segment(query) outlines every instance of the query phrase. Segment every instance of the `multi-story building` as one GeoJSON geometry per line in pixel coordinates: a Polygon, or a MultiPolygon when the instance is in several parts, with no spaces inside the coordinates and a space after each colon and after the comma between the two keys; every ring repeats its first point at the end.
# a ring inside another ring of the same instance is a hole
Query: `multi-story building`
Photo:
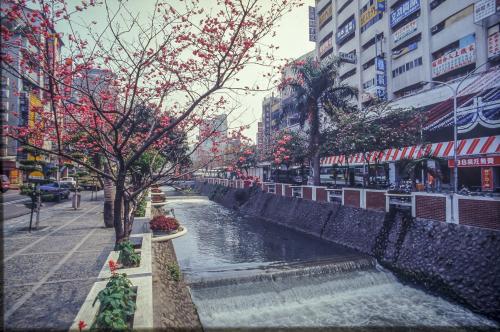
{"type": "MultiPolygon", "coordinates": [[[[345,60],[339,74],[342,81],[359,89],[359,106],[367,106],[374,100],[389,100],[393,106],[418,107],[426,116],[424,140],[437,146],[430,149],[435,156],[444,156],[443,163],[450,164],[452,150],[441,146],[453,147],[447,143],[453,140],[453,92],[457,93],[458,134],[459,146],[456,154],[461,158],[479,158],[470,161],[492,168],[494,183],[500,183],[500,160],[498,147],[500,124],[500,73],[498,69],[500,50],[500,14],[500,3],[496,0],[316,0],[316,51],[319,59],[323,60],[332,54],[345,60]],[[481,164],[484,156],[488,162],[481,164]]],[[[482,167],[458,169],[461,183],[470,186],[481,186],[481,181],[467,181],[471,179],[482,179],[482,167]]],[[[384,160],[391,161],[409,157],[391,151],[384,160]]],[[[451,169],[444,166],[445,173],[451,169]]],[[[420,151],[415,148],[407,151],[420,151]]],[[[390,165],[394,171],[394,162],[390,165]]]]}
{"type": "Polygon", "coordinates": [[[273,126],[276,126],[277,121],[279,114],[278,114],[280,107],[280,98],[273,93],[269,96],[265,97],[262,103],[262,118],[261,118],[263,126],[263,144],[262,155],[264,156],[269,153],[272,142],[273,126]]]}
{"type": "MultiPolygon", "coordinates": [[[[275,128],[276,130],[289,129],[293,131],[296,131],[300,129],[299,116],[299,111],[294,107],[295,101],[294,99],[295,97],[294,93],[291,87],[284,87],[280,92],[281,106],[281,114],[279,117],[277,116],[275,128]]],[[[282,76],[282,80],[293,79],[295,75],[291,67],[286,65],[283,71],[282,76]]],[[[299,62],[301,61],[305,61],[309,59],[314,59],[316,54],[315,49],[299,57],[295,61],[299,62]]]]}
{"type": "MultiPolygon", "coordinates": [[[[33,53],[37,52],[36,47],[30,44],[26,35],[25,24],[21,19],[13,20],[4,19],[2,14],[2,28],[8,29],[12,34],[9,40],[3,42],[1,53],[11,56],[12,61],[7,65],[2,62],[1,79],[1,103],[0,108],[2,125],[17,126],[37,126],[38,119],[34,109],[40,107],[51,108],[50,103],[41,101],[46,97],[42,92],[42,88],[47,86],[48,80],[36,63],[30,63],[31,71],[26,71],[22,64],[23,50],[33,53]]],[[[35,158],[29,154],[21,151],[19,143],[15,140],[2,135],[0,145],[1,172],[9,177],[13,185],[22,182],[22,175],[18,168],[20,160],[35,158]]],[[[59,62],[62,44],[59,38],[50,37],[46,42],[48,53],[49,61],[59,62]]],[[[11,4],[2,2],[2,9],[6,12],[11,4]]],[[[50,149],[51,145],[49,141],[44,141],[44,148],[50,149]]],[[[49,162],[55,162],[54,158],[49,158],[47,166],[52,166],[49,162]]],[[[25,13],[30,13],[34,10],[25,8],[25,13]]],[[[45,38],[41,33],[40,38],[45,38]]]]}
{"type": "Polygon", "coordinates": [[[264,122],[260,121],[259,120],[258,125],[256,137],[256,150],[258,157],[259,160],[261,160],[263,156],[264,142],[263,123],[264,122]]]}
{"type": "Polygon", "coordinates": [[[228,129],[227,114],[221,114],[207,119],[199,126],[198,147],[195,152],[193,158],[193,164],[194,168],[198,168],[213,169],[219,167],[223,167],[225,164],[224,154],[225,156],[228,139],[228,129]]]}
{"type": "MultiPolygon", "coordinates": [[[[324,59],[332,53],[345,59],[345,65],[341,68],[340,75],[344,82],[360,88],[360,102],[365,103],[377,97],[389,100],[411,94],[429,87],[425,82],[431,80],[448,81],[464,75],[488,60],[489,54],[498,52],[498,40],[493,36],[498,36],[499,15],[495,14],[482,19],[489,11],[495,13],[497,5],[495,0],[431,0],[317,0],[316,4],[317,22],[317,41],[316,50],[319,58],[324,59]]],[[[486,66],[480,70],[487,70],[486,66]]]]}

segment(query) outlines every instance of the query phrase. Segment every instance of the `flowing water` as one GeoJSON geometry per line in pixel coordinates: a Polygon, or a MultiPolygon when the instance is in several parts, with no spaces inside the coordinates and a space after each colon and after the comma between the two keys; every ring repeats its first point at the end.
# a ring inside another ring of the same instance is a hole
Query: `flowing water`
{"type": "Polygon", "coordinates": [[[402,283],[391,273],[376,265],[374,260],[353,250],[259,219],[242,216],[203,197],[177,197],[169,200],[168,208],[174,208],[176,217],[188,228],[188,234],[173,241],[180,267],[190,286],[193,300],[197,307],[201,322],[206,327],[264,327],[387,326],[498,327],[495,323],[460,306],[428,293],[414,286],[402,283]]]}

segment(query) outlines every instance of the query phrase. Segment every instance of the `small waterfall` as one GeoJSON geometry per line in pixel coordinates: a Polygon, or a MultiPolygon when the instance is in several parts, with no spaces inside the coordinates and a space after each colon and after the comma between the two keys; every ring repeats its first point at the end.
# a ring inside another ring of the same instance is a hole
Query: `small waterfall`
{"type": "Polygon", "coordinates": [[[204,286],[200,283],[191,286],[192,297],[197,307],[200,319],[205,328],[221,327],[225,328],[248,327],[324,327],[328,326],[347,327],[367,327],[371,326],[398,327],[455,327],[459,326],[470,327],[484,326],[495,327],[494,323],[459,306],[428,294],[421,290],[401,284],[394,275],[377,266],[376,268],[355,270],[339,273],[326,273],[315,274],[315,268],[293,275],[280,274],[281,278],[249,281],[241,283],[208,283],[204,286]]]}
{"type": "Polygon", "coordinates": [[[377,262],[373,259],[361,258],[338,262],[321,262],[319,261],[306,263],[288,264],[273,266],[268,266],[262,270],[247,270],[246,275],[237,277],[215,278],[206,278],[199,280],[190,283],[190,287],[194,289],[216,287],[227,286],[245,283],[266,282],[271,282],[293,278],[301,278],[325,276],[330,276],[335,274],[358,270],[373,269],[377,262]]]}

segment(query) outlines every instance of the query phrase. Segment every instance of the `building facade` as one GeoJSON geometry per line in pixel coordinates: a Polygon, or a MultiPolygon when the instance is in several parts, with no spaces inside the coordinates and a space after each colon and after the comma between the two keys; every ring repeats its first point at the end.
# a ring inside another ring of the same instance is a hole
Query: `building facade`
{"type": "MultiPolygon", "coordinates": [[[[23,21],[19,19],[13,20],[2,19],[2,27],[10,31],[12,35],[8,41],[4,41],[1,52],[9,56],[12,60],[8,66],[2,62],[1,75],[1,101],[0,108],[2,125],[31,127],[39,125],[39,120],[34,109],[42,107],[50,110],[51,104],[47,102],[43,103],[44,96],[41,90],[48,84],[48,80],[36,64],[32,64],[33,70],[26,73],[22,63],[22,55],[23,49],[34,54],[38,51],[28,42],[23,21]],[[20,78],[21,74],[24,79],[20,78]]],[[[31,175],[22,172],[19,168],[19,161],[34,159],[35,157],[23,151],[19,143],[15,140],[2,134],[0,144],[1,173],[9,177],[11,184],[17,185],[31,175]]],[[[60,62],[62,42],[59,38],[50,37],[49,39],[42,39],[42,42],[46,41],[48,52],[49,61],[60,62]]],[[[49,157],[45,161],[48,167],[53,167],[57,162],[57,158],[49,157]]],[[[44,148],[52,149],[50,141],[44,141],[44,148]]],[[[2,3],[2,9],[7,10],[9,3],[2,3]]],[[[34,10],[25,8],[25,13],[30,13],[34,10]]]]}
{"type": "Polygon", "coordinates": [[[196,169],[201,169],[210,170],[216,168],[225,166],[225,153],[227,152],[228,140],[228,129],[227,114],[222,114],[204,120],[199,127],[198,143],[199,147],[195,150],[193,158],[193,167],[196,169]]]}
{"type": "MultiPolygon", "coordinates": [[[[462,76],[498,55],[498,45],[499,17],[496,11],[499,5],[497,0],[320,0],[316,2],[317,25],[317,37],[316,50],[318,58],[325,59],[332,53],[344,59],[345,65],[341,68],[340,75],[344,82],[360,88],[360,103],[366,103],[375,98],[392,100],[430,88],[425,82],[430,80],[449,81],[462,76]]],[[[489,69],[487,64],[478,71],[489,69]]]]}
{"type": "Polygon", "coordinates": [[[273,130],[273,126],[275,128],[278,123],[280,106],[281,104],[281,100],[278,96],[273,93],[269,96],[265,97],[262,103],[262,116],[261,120],[262,124],[262,133],[263,140],[262,149],[259,153],[261,157],[267,156],[271,150],[273,130]]]}
{"type": "MultiPolygon", "coordinates": [[[[333,54],[344,60],[340,72],[340,77],[343,82],[359,89],[359,107],[368,106],[374,101],[385,100],[398,107],[415,107],[421,110],[425,116],[423,139],[427,145],[418,145],[402,150],[395,149],[379,152],[373,156],[383,156],[383,161],[389,163],[391,182],[398,179],[397,161],[415,159],[424,155],[440,158],[441,166],[429,161],[428,166],[440,168],[447,182],[453,169],[454,112],[453,95],[457,94],[457,137],[460,184],[470,187],[485,187],[484,174],[488,174],[490,190],[497,190],[500,185],[500,96],[499,45],[500,1],[496,0],[317,0],[315,9],[316,15],[316,54],[321,61],[333,54]]],[[[333,156],[323,159],[323,165],[332,165],[344,161],[341,156],[333,156]]],[[[363,165],[362,161],[355,156],[350,159],[350,165],[363,165]]]]}
{"type": "MultiPolygon", "coordinates": [[[[295,96],[293,90],[289,87],[284,87],[280,92],[281,105],[280,106],[282,114],[280,117],[276,117],[277,119],[275,127],[275,131],[286,129],[294,131],[300,130],[300,123],[299,118],[300,118],[298,110],[294,109],[295,99],[294,101],[295,96]]],[[[311,60],[316,58],[316,54],[315,49],[299,57],[294,61],[304,61],[311,60]]],[[[290,66],[285,66],[283,70],[282,77],[283,81],[287,79],[294,78],[294,72],[290,66]]]]}

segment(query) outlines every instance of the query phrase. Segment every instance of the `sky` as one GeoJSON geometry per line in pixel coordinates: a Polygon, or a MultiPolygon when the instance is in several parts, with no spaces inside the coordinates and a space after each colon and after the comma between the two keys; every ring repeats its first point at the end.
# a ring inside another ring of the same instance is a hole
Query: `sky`
{"type": "MultiPolygon", "coordinates": [[[[308,28],[308,6],[314,6],[314,0],[303,0],[304,4],[302,7],[296,8],[291,12],[286,14],[281,20],[276,30],[276,36],[267,38],[264,42],[270,42],[279,47],[275,52],[275,57],[279,59],[295,59],[314,49],[315,44],[309,41],[308,28]]],[[[257,130],[257,123],[261,120],[262,105],[262,101],[264,97],[271,94],[271,91],[265,91],[247,95],[241,95],[237,97],[239,106],[240,107],[229,115],[229,127],[238,127],[244,125],[248,125],[251,127],[244,133],[249,137],[255,141],[257,130]]],[[[136,12],[142,17],[146,18],[153,9],[155,0],[128,0],[128,7],[132,12],[136,12]]],[[[105,14],[103,8],[92,8],[84,12],[86,13],[77,21],[84,25],[90,24],[90,22],[97,22],[96,29],[104,22],[105,14]]],[[[262,72],[252,69],[243,71],[239,77],[244,85],[252,86],[256,84],[267,82],[262,80],[262,72]]],[[[68,0],[69,5],[78,5],[82,1],[68,0]]],[[[69,32],[66,27],[60,25],[57,29],[62,32],[69,32]]],[[[201,3],[205,6],[214,0],[201,0],[201,3]]],[[[280,0],[260,0],[264,2],[278,1],[280,0]]],[[[108,0],[109,4],[119,0],[108,0]]]]}

